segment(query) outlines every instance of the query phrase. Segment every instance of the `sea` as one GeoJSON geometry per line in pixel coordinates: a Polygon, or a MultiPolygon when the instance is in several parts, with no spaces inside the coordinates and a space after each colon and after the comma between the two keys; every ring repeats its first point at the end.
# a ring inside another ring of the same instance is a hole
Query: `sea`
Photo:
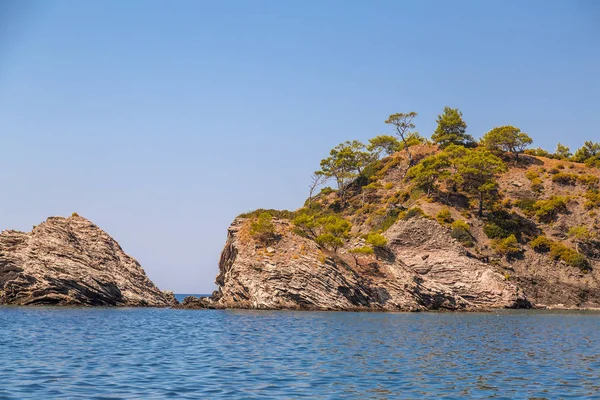
{"type": "Polygon", "coordinates": [[[426,313],[319,312],[227,310],[189,310],[134,308],[0,307],[0,399],[404,399],[493,399],[519,399],[600,398],[600,313],[588,311],[502,311],[487,313],[430,312],[426,313]]]}

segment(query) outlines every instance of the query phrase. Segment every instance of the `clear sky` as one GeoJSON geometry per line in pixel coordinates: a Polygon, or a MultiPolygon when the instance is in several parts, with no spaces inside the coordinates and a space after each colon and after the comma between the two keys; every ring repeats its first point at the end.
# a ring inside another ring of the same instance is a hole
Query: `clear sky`
{"type": "Polygon", "coordinates": [[[150,278],[161,288],[183,293],[211,293],[228,225],[237,214],[259,207],[297,209],[307,196],[308,178],[331,147],[347,139],[364,140],[390,130],[383,122],[390,113],[418,111],[417,130],[428,137],[435,128],[435,117],[447,105],[462,109],[470,134],[479,137],[494,126],[509,124],[519,127],[534,139],[534,145],[553,150],[559,141],[575,149],[587,139],[600,140],[600,0],[540,1],[275,1],[42,1],[0,0],[0,229],[29,230],[48,216],[78,213],[102,227],[142,264],[150,278]]]}

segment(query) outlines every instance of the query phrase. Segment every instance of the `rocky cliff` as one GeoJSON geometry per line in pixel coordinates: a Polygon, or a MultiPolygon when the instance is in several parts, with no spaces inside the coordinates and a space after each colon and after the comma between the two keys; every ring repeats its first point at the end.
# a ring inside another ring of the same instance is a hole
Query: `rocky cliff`
{"type": "MultiPolygon", "coordinates": [[[[336,190],[326,188],[297,211],[258,210],[238,217],[229,228],[227,241],[222,253],[216,282],[219,289],[209,299],[189,299],[184,306],[195,308],[319,309],[328,310],[464,310],[519,307],[600,308],[600,169],[577,162],[529,156],[521,156],[518,162],[506,156],[506,171],[497,176],[494,195],[487,198],[482,216],[478,209],[478,199],[452,185],[452,181],[441,182],[434,192],[423,191],[406,173],[409,165],[403,152],[399,152],[370,164],[356,180],[348,185],[343,196],[336,190]],[[259,233],[252,231],[252,225],[267,227],[271,215],[274,231],[266,242],[259,233]],[[385,237],[379,247],[364,240],[373,234],[385,237]],[[342,233],[344,222],[352,228],[342,233]],[[261,222],[261,214],[270,217],[261,222]],[[326,228],[330,218],[334,226],[326,228]]],[[[415,164],[441,153],[435,145],[411,146],[415,164]]]]}
{"type": "Polygon", "coordinates": [[[51,217],[28,233],[11,230],[0,233],[0,304],[29,305],[78,305],[101,306],[148,306],[161,307],[177,303],[172,293],[160,291],[148,278],[139,263],[123,251],[117,242],[93,223],[84,218],[75,215],[69,218],[51,217]]]}
{"type": "MultiPolygon", "coordinates": [[[[229,229],[227,242],[222,253],[217,280],[218,290],[211,299],[205,300],[205,305],[228,308],[407,311],[446,309],[451,310],[470,310],[480,308],[506,308],[531,307],[520,289],[482,262],[474,258],[450,237],[448,232],[433,221],[421,218],[398,222],[385,233],[390,243],[387,249],[356,258],[350,255],[348,247],[334,252],[319,247],[315,242],[294,233],[292,225],[286,220],[276,220],[277,239],[269,246],[263,246],[249,235],[249,219],[237,218],[229,229]]],[[[198,302],[189,301],[190,307],[199,306],[198,302]]],[[[357,246],[361,244],[358,239],[353,244],[357,246]]]]}

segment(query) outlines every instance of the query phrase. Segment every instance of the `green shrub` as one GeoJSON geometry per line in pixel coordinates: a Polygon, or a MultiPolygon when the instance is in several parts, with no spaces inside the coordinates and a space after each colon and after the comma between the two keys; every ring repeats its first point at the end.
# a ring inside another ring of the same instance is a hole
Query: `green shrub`
{"type": "Polygon", "coordinates": [[[521,250],[518,244],[517,238],[512,234],[507,237],[503,239],[493,240],[492,246],[496,253],[501,255],[508,256],[513,256],[519,253],[521,250]]]}
{"type": "Polygon", "coordinates": [[[374,248],[385,248],[387,245],[387,239],[382,235],[378,233],[369,233],[366,240],[366,243],[370,245],[374,248]]]}
{"type": "Polygon", "coordinates": [[[560,170],[558,168],[554,167],[552,168],[551,168],[548,172],[553,175],[555,174],[559,174],[560,172],[560,170]]]}
{"type": "Polygon", "coordinates": [[[316,240],[316,243],[323,247],[329,248],[334,250],[335,251],[344,244],[341,238],[337,237],[330,233],[325,233],[316,237],[315,242],[316,240]]]}
{"type": "Polygon", "coordinates": [[[374,250],[370,247],[368,246],[364,246],[362,247],[350,249],[350,253],[357,255],[369,255],[374,254],[374,250]]]}
{"type": "Polygon", "coordinates": [[[539,178],[539,174],[537,171],[533,170],[529,170],[525,172],[525,177],[530,180],[530,181],[534,179],[539,178]]]}
{"type": "Polygon", "coordinates": [[[492,222],[489,222],[484,225],[484,232],[488,238],[493,239],[498,239],[505,238],[511,235],[511,232],[503,228],[492,222]]]}
{"type": "Polygon", "coordinates": [[[520,209],[526,212],[526,214],[532,214],[536,211],[535,207],[536,199],[528,198],[524,199],[520,199],[515,202],[515,205],[520,209]]]}
{"type": "Polygon", "coordinates": [[[568,211],[567,206],[567,198],[560,196],[554,196],[547,200],[538,200],[534,205],[535,210],[535,214],[540,222],[549,222],[555,218],[557,214],[561,213],[565,213],[568,211]]]}
{"type": "Polygon", "coordinates": [[[566,173],[558,173],[552,176],[552,182],[562,185],[574,185],[576,184],[578,180],[578,176],[576,174],[566,173]]]}
{"type": "Polygon", "coordinates": [[[470,232],[470,227],[465,221],[461,220],[454,220],[456,221],[452,222],[451,226],[454,230],[456,228],[461,229],[467,232],[470,232]]]}
{"type": "Polygon", "coordinates": [[[586,192],[584,196],[586,200],[584,204],[585,208],[588,209],[592,209],[598,207],[600,207],[600,192],[596,189],[591,189],[586,192]]]}
{"type": "Polygon", "coordinates": [[[77,212],[73,212],[71,216],[72,217],[79,217],[78,213],[77,212]]]}
{"type": "Polygon", "coordinates": [[[599,178],[593,175],[585,174],[587,175],[582,175],[578,177],[579,182],[590,189],[596,188],[597,187],[600,180],[599,178]]]}
{"type": "Polygon", "coordinates": [[[553,243],[551,240],[544,236],[538,236],[537,238],[530,242],[530,246],[531,246],[533,250],[539,253],[544,253],[550,251],[552,243],[553,243]]]}
{"type": "Polygon", "coordinates": [[[267,212],[263,212],[251,223],[250,230],[250,234],[258,240],[264,243],[268,242],[275,237],[275,230],[274,226],[272,222],[272,215],[267,212]]]}
{"type": "Polygon", "coordinates": [[[568,233],[569,237],[573,238],[579,241],[586,241],[592,238],[592,234],[587,227],[583,226],[574,226],[569,229],[568,233]]]}
{"type": "Polygon", "coordinates": [[[320,191],[319,195],[324,195],[324,196],[334,192],[337,191],[330,187],[323,187],[320,191]]]}
{"type": "Polygon", "coordinates": [[[452,223],[454,219],[453,218],[449,209],[448,208],[444,208],[439,211],[439,212],[436,217],[437,221],[441,224],[448,224],[452,223]]]}
{"type": "Polygon", "coordinates": [[[403,218],[404,220],[408,220],[414,217],[421,216],[425,215],[424,214],[423,210],[419,207],[413,207],[408,210],[407,211],[403,218]]]}
{"type": "Polygon", "coordinates": [[[271,217],[281,219],[288,219],[290,220],[294,218],[295,214],[293,211],[286,210],[264,209],[259,209],[245,213],[243,213],[238,216],[240,218],[255,218],[260,216],[261,214],[266,213],[270,215],[271,217]]]}
{"type": "Polygon", "coordinates": [[[533,178],[535,179],[531,180],[531,189],[535,192],[539,193],[543,191],[544,190],[544,186],[543,181],[539,178],[533,178]]]}
{"type": "Polygon", "coordinates": [[[587,259],[576,251],[560,242],[553,241],[544,236],[540,236],[530,243],[530,244],[534,251],[541,253],[550,252],[551,257],[556,260],[562,260],[568,265],[579,268],[583,271],[587,271],[590,269],[590,265],[587,259]]]}
{"type": "Polygon", "coordinates": [[[473,238],[470,233],[470,228],[468,224],[464,221],[460,220],[456,220],[451,224],[452,230],[450,236],[458,241],[465,246],[470,247],[474,245],[473,238]]]}

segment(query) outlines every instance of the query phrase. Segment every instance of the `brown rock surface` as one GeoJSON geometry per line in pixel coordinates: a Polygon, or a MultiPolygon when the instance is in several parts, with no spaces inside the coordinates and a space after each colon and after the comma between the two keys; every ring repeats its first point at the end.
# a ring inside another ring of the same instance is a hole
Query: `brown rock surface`
{"type": "Polygon", "coordinates": [[[84,218],[75,215],[69,218],[51,217],[28,233],[11,230],[0,233],[0,304],[31,305],[43,304],[54,305],[127,306],[166,306],[177,304],[172,292],[161,292],[148,278],[138,262],[124,252],[116,241],[94,224],[84,218]]]}
{"type": "Polygon", "coordinates": [[[355,260],[344,248],[335,253],[320,249],[315,242],[295,234],[289,222],[284,220],[275,221],[279,239],[267,247],[256,242],[248,233],[248,220],[238,217],[229,228],[227,242],[221,256],[219,274],[216,281],[219,289],[210,300],[216,307],[272,309],[293,309],[411,311],[439,309],[466,310],[489,308],[529,307],[530,303],[518,288],[481,261],[469,257],[466,251],[452,240],[446,231],[435,222],[420,218],[398,222],[386,232],[389,242],[388,250],[378,252],[377,256],[365,256],[355,260]]]}

